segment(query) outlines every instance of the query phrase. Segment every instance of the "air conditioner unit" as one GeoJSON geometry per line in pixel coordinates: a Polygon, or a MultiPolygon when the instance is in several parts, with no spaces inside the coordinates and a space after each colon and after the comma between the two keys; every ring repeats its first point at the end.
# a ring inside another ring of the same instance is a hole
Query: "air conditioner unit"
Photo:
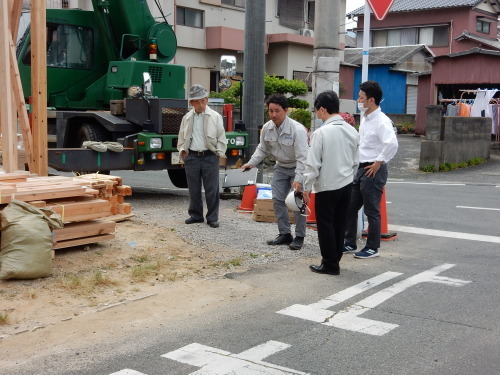
{"type": "Polygon", "coordinates": [[[300,36],[301,35],[309,37],[314,37],[314,30],[308,29],[299,29],[300,36]]]}

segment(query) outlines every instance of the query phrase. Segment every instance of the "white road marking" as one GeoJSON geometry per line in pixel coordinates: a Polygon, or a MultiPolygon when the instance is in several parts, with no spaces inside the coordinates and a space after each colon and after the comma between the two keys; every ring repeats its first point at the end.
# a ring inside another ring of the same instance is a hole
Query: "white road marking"
{"type": "Polygon", "coordinates": [[[163,357],[202,368],[190,374],[195,375],[232,375],[236,374],[240,375],[284,375],[288,374],[305,375],[309,374],[261,361],[266,357],[288,348],[291,345],[275,341],[269,341],[238,354],[232,354],[229,352],[196,343],[190,344],[161,356],[163,357]]]}
{"type": "Polygon", "coordinates": [[[146,374],[133,370],[127,369],[125,369],[111,374],[109,375],[146,375],[146,374]]]}
{"type": "Polygon", "coordinates": [[[491,208],[479,207],[463,206],[456,206],[456,208],[472,209],[481,210],[489,210],[500,211],[500,208],[491,208]]]}
{"type": "Polygon", "coordinates": [[[464,186],[467,184],[463,183],[435,183],[431,182],[427,183],[423,182],[419,182],[401,181],[389,181],[386,183],[391,184],[405,184],[420,185],[424,185],[443,186],[464,186]]]}
{"type": "MultiPolygon", "coordinates": [[[[350,306],[343,310],[335,312],[326,309],[350,298],[374,286],[371,286],[361,291],[355,291],[362,283],[350,288],[344,290],[316,303],[308,305],[294,305],[278,312],[278,313],[316,322],[326,325],[357,332],[380,336],[389,332],[399,325],[388,323],[358,317],[362,314],[372,309],[381,304],[390,298],[402,292],[412,286],[425,282],[439,283],[451,286],[459,287],[471,282],[465,280],[455,279],[439,276],[438,274],[455,266],[454,264],[444,264],[418,274],[396,283],[350,306]]],[[[386,272],[377,279],[378,285],[401,274],[397,273],[386,272]]]]}
{"type": "Polygon", "coordinates": [[[391,224],[390,227],[391,231],[402,232],[434,236],[461,239],[476,241],[496,243],[500,243],[500,237],[495,236],[481,235],[466,233],[446,231],[436,230],[432,229],[420,228],[406,226],[394,225],[391,224]]]}

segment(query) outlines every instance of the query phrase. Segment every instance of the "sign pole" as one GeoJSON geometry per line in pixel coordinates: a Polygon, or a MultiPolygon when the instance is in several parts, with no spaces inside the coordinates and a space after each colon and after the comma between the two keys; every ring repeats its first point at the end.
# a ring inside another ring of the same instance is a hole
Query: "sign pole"
{"type": "Polygon", "coordinates": [[[370,7],[367,0],[365,0],[364,13],[364,17],[363,40],[363,44],[362,67],[362,72],[361,83],[362,83],[368,80],[368,70],[369,60],[370,38],[370,7]]]}

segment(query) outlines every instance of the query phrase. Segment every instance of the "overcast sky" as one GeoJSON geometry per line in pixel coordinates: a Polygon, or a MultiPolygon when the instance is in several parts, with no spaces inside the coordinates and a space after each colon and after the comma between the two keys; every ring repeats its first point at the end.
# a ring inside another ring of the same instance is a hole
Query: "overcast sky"
{"type": "Polygon", "coordinates": [[[348,13],[353,10],[364,5],[365,1],[366,0],[346,0],[346,13],[348,13]]]}

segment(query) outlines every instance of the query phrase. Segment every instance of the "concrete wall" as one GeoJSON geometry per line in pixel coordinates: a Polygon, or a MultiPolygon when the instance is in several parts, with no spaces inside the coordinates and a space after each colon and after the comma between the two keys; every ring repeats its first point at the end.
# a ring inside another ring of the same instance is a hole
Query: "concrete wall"
{"type": "Polygon", "coordinates": [[[441,106],[432,105],[427,107],[427,115],[426,138],[421,144],[421,149],[419,167],[422,168],[428,165],[433,165],[436,171],[439,170],[439,165],[447,162],[452,163],[456,163],[465,162],[474,158],[480,157],[486,160],[490,158],[491,134],[491,119],[479,117],[443,117],[441,113],[441,106]]]}

